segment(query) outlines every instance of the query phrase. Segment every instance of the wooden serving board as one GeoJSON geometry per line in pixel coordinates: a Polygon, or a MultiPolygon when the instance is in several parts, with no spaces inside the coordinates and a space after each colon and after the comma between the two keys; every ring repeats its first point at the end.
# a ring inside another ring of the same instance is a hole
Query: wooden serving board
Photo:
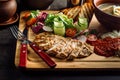
{"type": "MultiPolygon", "coordinates": [[[[51,57],[56,63],[58,65],[54,68],[56,69],[69,68],[75,68],[79,69],[86,68],[120,68],[120,58],[112,57],[105,57],[94,54],[93,54],[88,57],[84,58],[76,59],[73,61],[68,61],[55,58],[51,57]]],[[[29,46],[28,44],[28,52],[27,61],[26,68],[29,69],[38,69],[49,68],[45,62],[41,60],[41,58],[36,54],[35,53],[29,46]]],[[[97,29],[99,33],[101,30],[102,32],[106,32],[107,30],[103,28],[97,20],[94,14],[93,17],[89,26],[90,29],[97,29]]],[[[19,63],[20,49],[21,46],[19,41],[17,41],[16,49],[15,62],[16,67],[18,67],[19,63]]],[[[23,11],[22,13],[21,11],[20,17],[19,28],[22,32],[24,30],[25,26],[25,22],[23,18],[24,14],[28,11],[23,11]]],[[[31,31],[33,30],[29,29],[28,34],[28,39],[32,41],[34,40],[35,36],[35,34],[31,31]]],[[[56,13],[59,11],[48,11],[46,12],[52,13],[56,13]]]]}

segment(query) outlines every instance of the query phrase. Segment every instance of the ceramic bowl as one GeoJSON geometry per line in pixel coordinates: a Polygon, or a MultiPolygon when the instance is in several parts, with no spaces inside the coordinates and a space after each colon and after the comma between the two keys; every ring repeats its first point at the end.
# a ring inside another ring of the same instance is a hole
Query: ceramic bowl
{"type": "Polygon", "coordinates": [[[111,30],[116,29],[116,30],[120,30],[120,17],[117,17],[106,13],[99,9],[98,6],[102,4],[107,3],[119,4],[120,2],[120,0],[93,0],[93,4],[95,8],[95,15],[98,21],[106,28],[111,30]]]}
{"type": "Polygon", "coordinates": [[[13,17],[16,12],[17,8],[17,5],[16,0],[0,0],[0,23],[2,23],[8,20],[13,17]]]}

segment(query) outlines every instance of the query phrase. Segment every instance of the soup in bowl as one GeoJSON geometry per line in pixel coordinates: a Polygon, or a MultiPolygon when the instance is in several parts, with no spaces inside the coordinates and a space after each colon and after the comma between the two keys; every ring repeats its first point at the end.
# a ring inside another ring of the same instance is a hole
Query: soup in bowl
{"type": "Polygon", "coordinates": [[[109,3],[105,3],[98,6],[98,8],[104,12],[111,15],[118,17],[120,17],[120,4],[109,3]]]}
{"type": "Polygon", "coordinates": [[[98,20],[105,28],[113,30],[114,29],[120,30],[120,0],[93,0],[93,2],[95,9],[95,15],[98,20]]]}

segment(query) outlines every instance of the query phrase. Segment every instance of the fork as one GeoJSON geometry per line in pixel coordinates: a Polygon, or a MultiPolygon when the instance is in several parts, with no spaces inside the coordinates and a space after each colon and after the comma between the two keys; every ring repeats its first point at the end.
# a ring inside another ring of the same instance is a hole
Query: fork
{"type": "Polygon", "coordinates": [[[36,52],[34,53],[38,53],[36,54],[41,57],[43,61],[45,61],[50,68],[54,68],[56,65],[56,63],[46,54],[48,53],[46,53],[40,49],[40,48],[36,43],[32,42],[29,40],[27,38],[18,28],[17,26],[13,26],[11,27],[10,28],[10,29],[14,37],[18,40],[22,42],[25,42],[30,45],[30,47],[36,52]]]}

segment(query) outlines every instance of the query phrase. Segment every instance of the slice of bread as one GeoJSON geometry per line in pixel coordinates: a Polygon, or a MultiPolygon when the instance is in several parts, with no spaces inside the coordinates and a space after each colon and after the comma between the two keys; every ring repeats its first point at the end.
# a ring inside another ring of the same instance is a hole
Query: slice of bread
{"type": "Polygon", "coordinates": [[[65,15],[69,17],[67,18],[73,18],[75,22],[76,21],[77,21],[79,17],[87,18],[88,22],[88,24],[91,20],[94,12],[94,8],[92,3],[88,2],[85,3],[81,6],[75,6],[71,8],[67,8],[60,11],[64,13],[62,14],[66,14],[65,15]]]}
{"type": "Polygon", "coordinates": [[[78,14],[80,12],[81,8],[80,6],[75,6],[75,7],[63,9],[61,12],[63,12],[63,14],[65,14],[67,16],[69,17],[67,18],[71,18],[75,19],[75,18],[78,14]]]}
{"type": "Polygon", "coordinates": [[[83,17],[88,19],[88,22],[90,22],[94,12],[94,8],[92,4],[90,3],[84,3],[81,8],[81,10],[79,14],[78,13],[78,17],[83,17]]]}

